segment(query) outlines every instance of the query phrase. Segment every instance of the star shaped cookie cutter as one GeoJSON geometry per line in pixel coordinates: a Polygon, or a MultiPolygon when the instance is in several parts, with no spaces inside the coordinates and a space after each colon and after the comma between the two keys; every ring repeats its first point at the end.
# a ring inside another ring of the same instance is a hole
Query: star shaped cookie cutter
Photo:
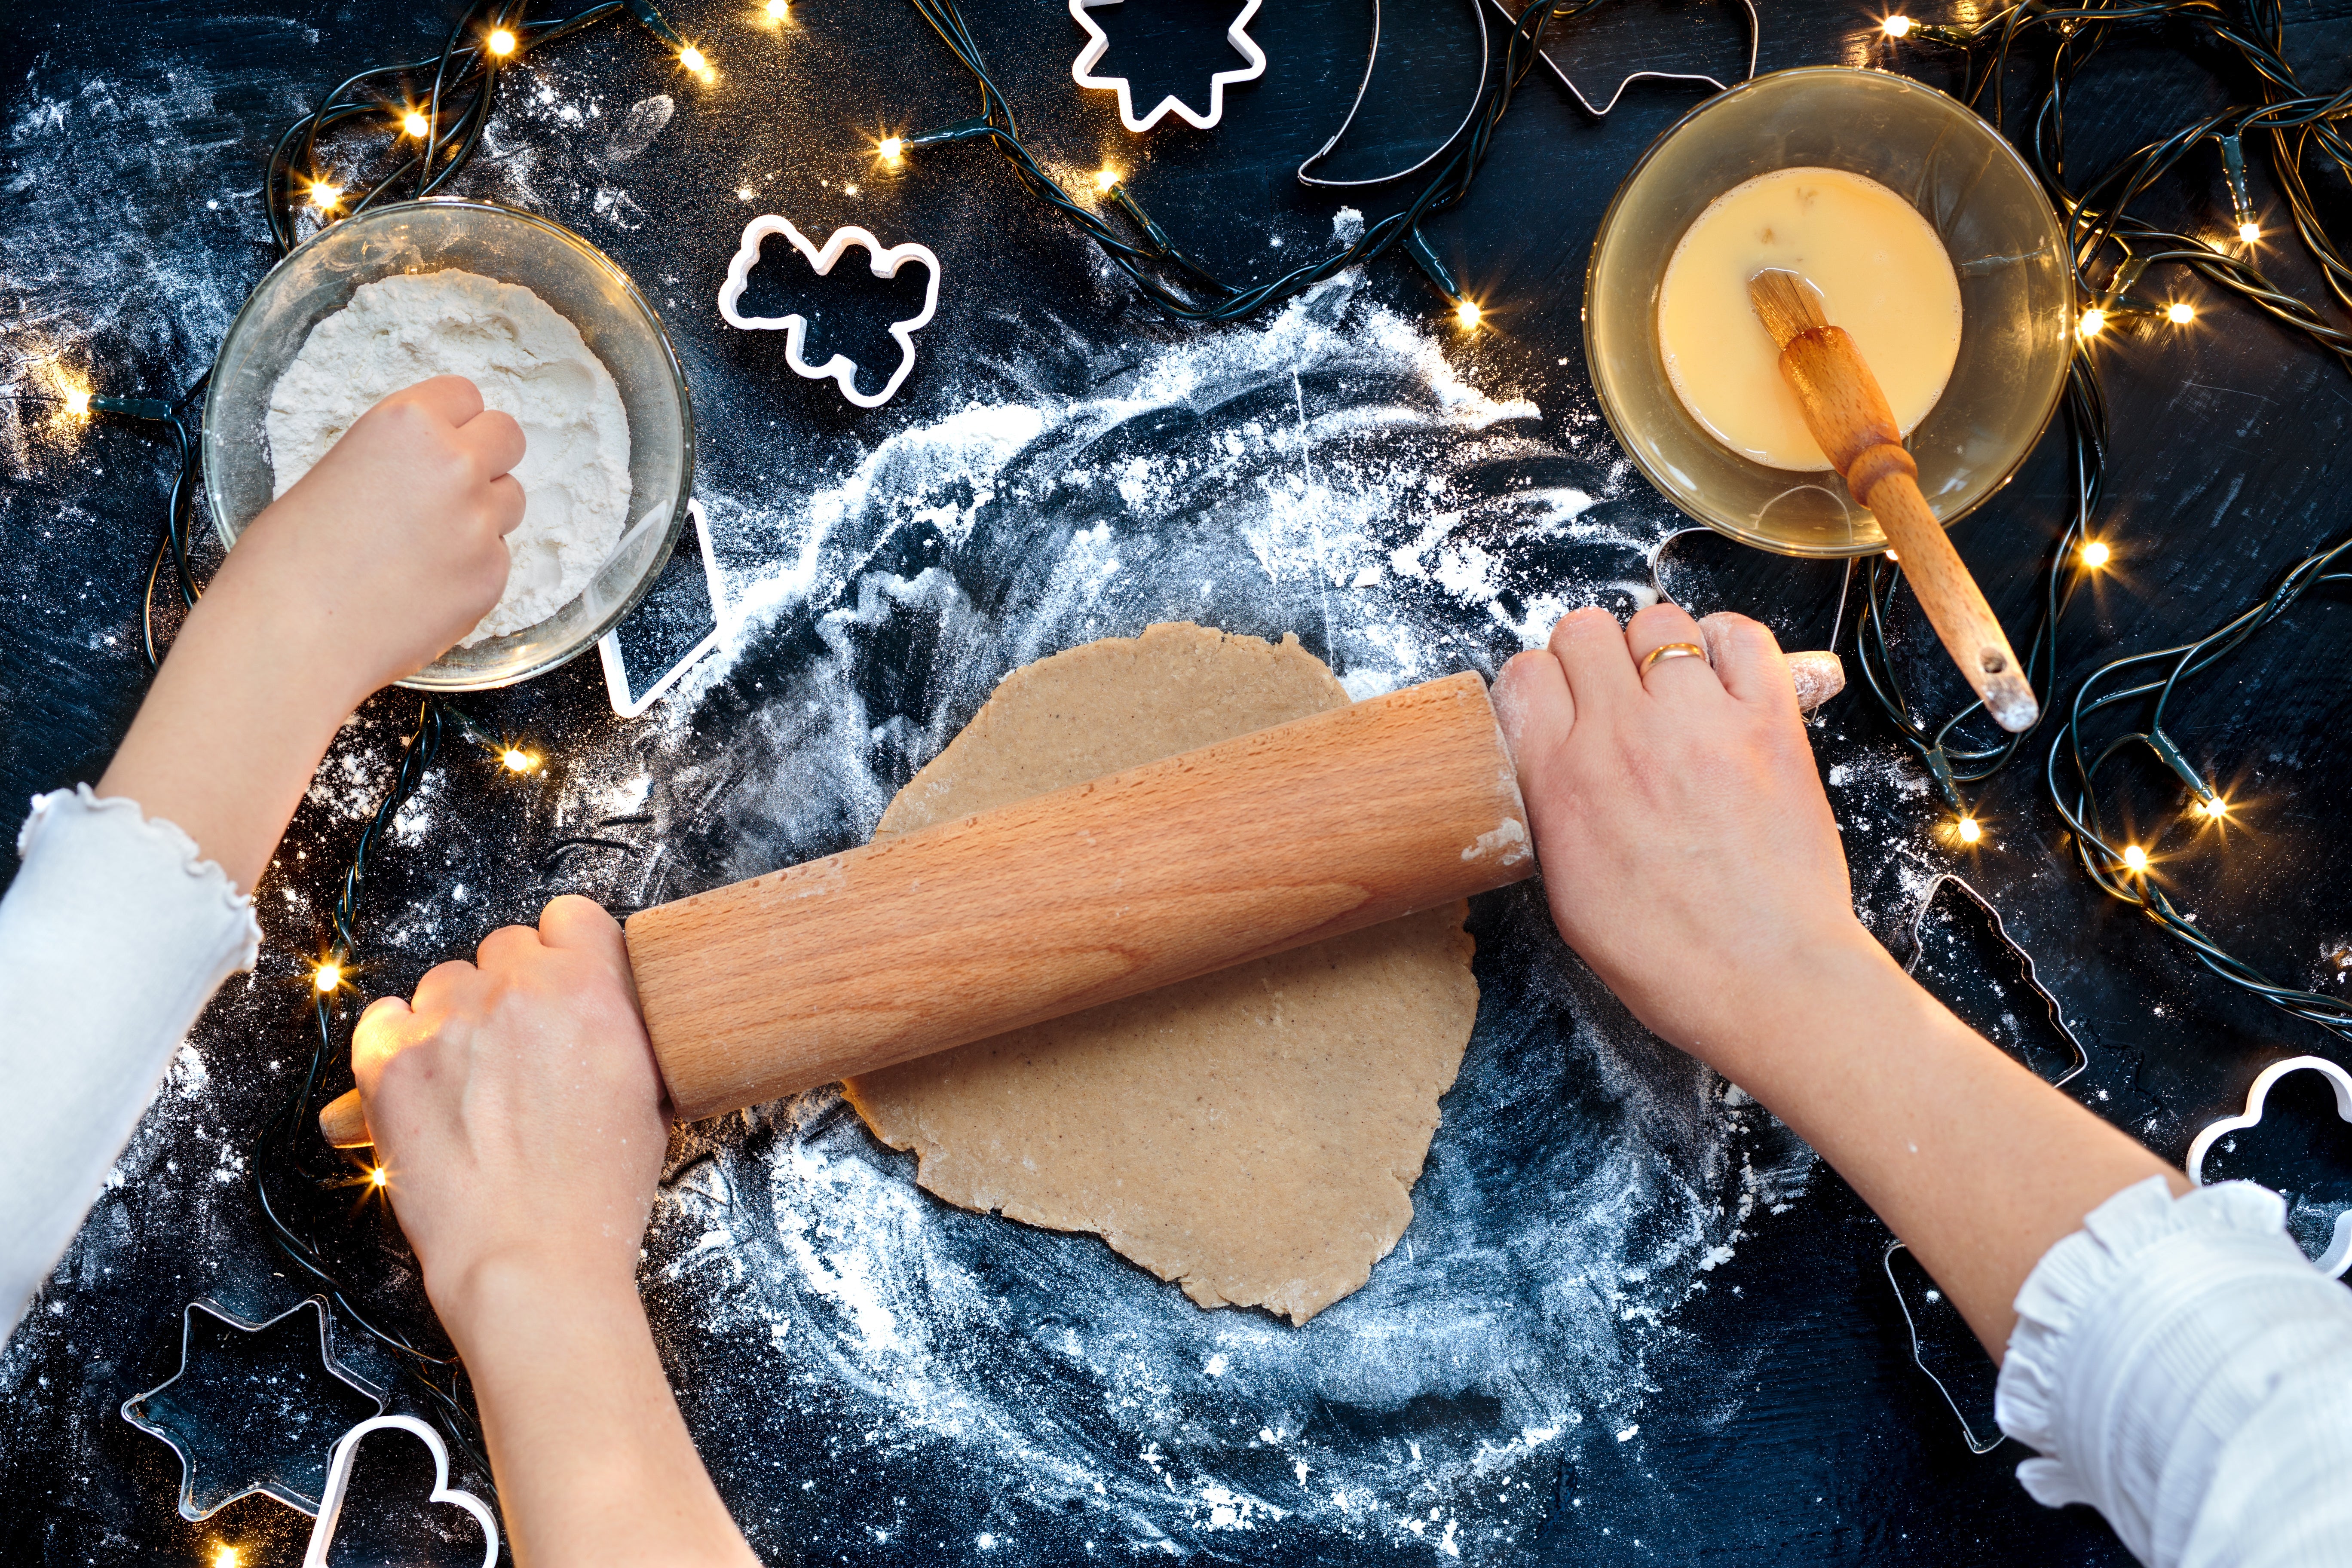
{"type": "MultiPolygon", "coordinates": [[[[1548,49],[1540,49],[1538,56],[1586,112],[1597,119],[1606,118],[1615,108],[1628,87],[1640,80],[1700,84],[1719,91],[1728,90],[1730,85],[1704,73],[1637,70],[1623,77],[1606,102],[1597,107],[1580,89],[1548,49]]],[[[1760,20],[1753,0],[1737,0],[1747,19],[1749,46],[1744,81],[1754,79],[1760,43],[1760,20]]],[[[1502,0],[1488,0],[1501,15],[1516,23],[1518,16],[1502,0]]]]}
{"type": "Polygon", "coordinates": [[[426,1422],[404,1414],[374,1416],[352,1427],[335,1443],[327,1482],[302,1562],[302,1568],[328,1568],[328,1559],[362,1441],[372,1434],[391,1430],[406,1432],[421,1440],[430,1451],[435,1464],[435,1485],[426,1500],[458,1507],[471,1513],[484,1533],[485,1548],[482,1568],[495,1568],[501,1539],[490,1507],[470,1492],[450,1487],[448,1454],[441,1436],[426,1422]]]}
{"type": "Polygon", "coordinates": [[[913,368],[917,355],[912,335],[929,323],[935,313],[941,274],[940,260],[929,247],[913,242],[886,248],[869,230],[851,225],[835,230],[820,251],[787,219],[764,214],[748,223],[717,300],[722,319],[740,330],[785,330],[787,363],[797,374],[809,379],[833,378],[847,401],[864,409],[880,406],[894,395],[913,368]],[[835,353],[824,365],[810,366],[803,357],[808,322],[798,311],[781,318],[744,317],[736,310],[764,239],[773,234],[786,237],[818,277],[825,276],[852,244],[866,248],[871,257],[870,269],[876,278],[893,279],[908,260],[920,261],[929,277],[922,308],[915,317],[892,322],[888,331],[902,351],[901,362],[877,395],[860,394],[856,384],[856,362],[835,353]]]}
{"type": "Polygon", "coordinates": [[[1265,74],[1266,57],[1246,32],[1246,26],[1261,6],[1262,0],[1249,0],[1226,32],[1227,42],[1249,62],[1243,69],[1212,73],[1209,109],[1205,116],[1196,113],[1173,94],[1169,94],[1146,116],[1139,119],[1134,111],[1130,81],[1125,77],[1093,76],[1089,74],[1111,47],[1109,37],[1087,13],[1093,6],[1121,4],[1124,0],[1069,0],[1069,13],[1088,37],[1072,68],[1073,80],[1081,88],[1115,90],[1121,121],[1129,132],[1141,133],[1153,129],[1171,110],[1199,131],[1213,128],[1222,119],[1224,86],[1255,79],[1265,74]]]}
{"type": "Polygon", "coordinates": [[[326,1373],[352,1391],[372,1408],[371,1415],[380,1415],[386,1401],[383,1393],[340,1364],[331,1353],[324,1297],[312,1297],[264,1321],[251,1321],[206,1299],[191,1301],[184,1310],[179,1367],[163,1384],[124,1401],[119,1411],[128,1423],[169,1445],[180,1459],[183,1473],[177,1509],[184,1520],[202,1521],[229,1503],[259,1492],[307,1515],[317,1515],[321,1501],[282,1475],[264,1475],[225,1495],[196,1496],[199,1455],[194,1437],[173,1422],[187,1413],[172,1410],[166,1394],[189,1373],[191,1348],[200,1315],[247,1335],[262,1335],[305,1311],[315,1313],[320,1360],[326,1373]]]}
{"type": "MultiPolygon", "coordinates": [[[[2306,1055],[2273,1062],[2256,1076],[2247,1093],[2244,1114],[2219,1119],[2201,1129],[2189,1147],[2184,1168],[2193,1185],[2206,1185],[2201,1166],[2215,1144],[2229,1134],[2252,1128],[2263,1121],[2268,1092],[2281,1079],[2294,1072],[2309,1070],[2320,1073],[2332,1087],[2339,1119],[2352,1124],[2352,1072],[2326,1058],[2306,1055]]],[[[2352,1209],[2337,1215],[2330,1245],[2315,1266],[2330,1278],[2342,1278],[2352,1266],[2352,1209]]]]}

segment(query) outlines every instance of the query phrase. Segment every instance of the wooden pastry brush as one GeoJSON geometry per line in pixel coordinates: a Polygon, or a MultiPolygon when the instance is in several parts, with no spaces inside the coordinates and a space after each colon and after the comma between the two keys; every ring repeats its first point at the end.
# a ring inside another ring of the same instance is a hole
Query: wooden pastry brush
{"type": "Polygon", "coordinates": [[[1779,366],[1800,403],[1808,428],[1857,500],[1876,516],[1902,570],[1946,647],[1998,725],[2013,733],[2027,731],[2039,720],[2039,704],[1999,622],[1918,488],[1916,464],[1901,444],[1901,435],[1878,382],[1847,332],[1826,322],[1817,294],[1794,272],[1774,268],[1757,272],[1748,284],[1754,311],[1781,351],[1779,366]]]}

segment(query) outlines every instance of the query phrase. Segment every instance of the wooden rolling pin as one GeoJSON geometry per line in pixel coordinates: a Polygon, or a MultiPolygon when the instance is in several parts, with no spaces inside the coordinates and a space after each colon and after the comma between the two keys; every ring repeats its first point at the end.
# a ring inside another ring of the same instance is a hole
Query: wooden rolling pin
{"type": "Polygon", "coordinates": [[[1754,310],[1780,350],[1780,368],[1801,405],[1808,428],[1858,500],[1877,517],[1900,566],[1945,647],[1999,726],[2013,733],[2031,729],[2039,718],[2038,701],[1998,619],[1918,488],[1916,463],[1901,444],[1900,432],[1878,383],[1846,331],[1827,323],[1817,295],[1795,272],[1768,268],[1754,275],[1749,286],[1754,310]]]}
{"type": "MultiPolygon", "coordinates": [[[[639,912],[626,922],[626,942],[647,1029],[677,1119],[697,1121],[1241,963],[1519,880],[1538,869],[1515,773],[1480,676],[1468,671],[639,912]]],[[[1801,652],[1790,660],[1801,701],[1811,708],[1843,686],[1835,655],[1801,652]]],[[[320,1111],[321,1132],[338,1147],[372,1142],[355,1090],[320,1111]]]]}

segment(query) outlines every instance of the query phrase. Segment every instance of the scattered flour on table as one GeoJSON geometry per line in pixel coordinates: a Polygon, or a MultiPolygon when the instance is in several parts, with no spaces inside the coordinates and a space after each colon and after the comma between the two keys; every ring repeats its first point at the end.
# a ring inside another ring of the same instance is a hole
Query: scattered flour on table
{"type": "Polygon", "coordinates": [[[473,381],[488,407],[513,416],[524,431],[527,453],[513,472],[528,497],[524,519],[508,540],[513,565],[501,600],[460,645],[516,632],[549,617],[579,595],[611,553],[625,523],[631,488],[626,415],[613,378],[573,325],[530,289],[456,269],[390,277],[358,288],[348,306],[319,322],[273,389],[266,424],[279,496],[315,465],[361,415],[387,395],[438,374],[456,374],[473,381]]]}

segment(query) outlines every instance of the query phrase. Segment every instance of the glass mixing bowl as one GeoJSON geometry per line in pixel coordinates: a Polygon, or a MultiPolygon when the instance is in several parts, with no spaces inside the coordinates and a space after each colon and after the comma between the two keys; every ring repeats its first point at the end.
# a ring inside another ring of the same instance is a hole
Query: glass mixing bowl
{"type": "Polygon", "coordinates": [[[207,502],[225,548],[272,499],[273,475],[264,427],[270,392],[319,320],[344,307],[359,286],[390,275],[456,268],[528,288],[574,324],[614,377],[631,433],[632,521],[613,552],[579,597],[545,620],[513,634],[452,649],[400,685],[427,690],[471,690],[512,684],[557,667],[584,650],[617,623],[648,591],[667,563],[687,517],[694,448],[691,407],[682,369],[658,318],[623,270],[588,242],[556,223],[513,209],[470,201],[432,198],[371,210],[331,225],[291,253],[267,276],[230,326],[214,370],[204,413],[203,454],[207,502]]]}
{"type": "Polygon", "coordinates": [[[1834,476],[1769,468],[1724,447],[1691,417],[1670,384],[1657,341],[1656,300],[1666,264],[1689,225],[1716,197],[1752,176],[1788,166],[1829,166],[1866,175],[1907,198],[1935,226],[1958,273],[1964,315],[1958,360],[1943,395],[1907,441],[1928,506],[1947,527],[2006,483],[2038,440],[2059,403],[2072,351],[2074,303],[2058,219],[2032,171],[2007,142],[1970,110],[1935,89],[1883,71],[1830,67],[1771,72],[1711,99],[1659,136],[1619,189],[1597,232],[1587,279],[1584,339],[1589,369],[1605,415],[1622,447],[1649,479],[1687,514],[1731,536],[1774,552],[1816,557],[1855,556],[1886,548],[1879,524],[1834,476]]]}

